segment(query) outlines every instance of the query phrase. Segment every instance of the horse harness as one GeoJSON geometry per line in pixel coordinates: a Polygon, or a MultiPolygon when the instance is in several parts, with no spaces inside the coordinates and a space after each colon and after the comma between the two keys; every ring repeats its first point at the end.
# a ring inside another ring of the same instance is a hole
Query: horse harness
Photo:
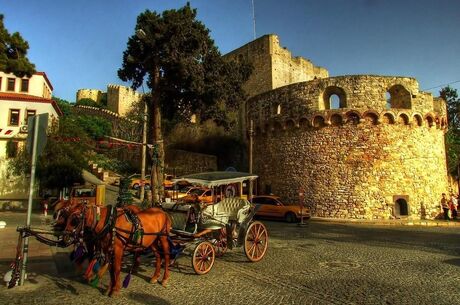
{"type": "Polygon", "coordinates": [[[98,207],[92,205],[93,220],[91,226],[85,226],[85,216],[86,212],[90,207],[86,206],[81,210],[79,222],[78,226],[74,229],[74,233],[80,232],[80,243],[83,236],[92,236],[90,240],[96,242],[107,236],[107,234],[112,233],[111,243],[113,247],[116,238],[120,239],[124,246],[130,245],[136,247],[142,247],[143,241],[143,237],[146,235],[150,235],[163,236],[167,235],[166,228],[166,222],[160,232],[145,232],[141,222],[136,214],[132,211],[126,208],[121,209],[123,210],[119,214],[117,208],[111,205],[107,205],[107,213],[102,230],[97,233],[96,234],[95,229],[99,223],[99,219],[98,207]],[[116,222],[117,218],[122,216],[124,215],[126,219],[131,225],[131,230],[127,230],[117,227],[116,222]],[[128,238],[123,234],[122,233],[128,234],[128,238]]]}
{"type": "Polygon", "coordinates": [[[142,223],[136,213],[129,209],[123,209],[123,213],[119,217],[123,214],[125,218],[131,225],[131,230],[127,230],[114,226],[114,232],[117,238],[119,238],[125,246],[143,247],[143,239],[145,235],[150,235],[163,236],[167,235],[166,230],[166,222],[160,232],[145,232],[142,223]],[[127,237],[119,232],[130,234],[127,237]]]}

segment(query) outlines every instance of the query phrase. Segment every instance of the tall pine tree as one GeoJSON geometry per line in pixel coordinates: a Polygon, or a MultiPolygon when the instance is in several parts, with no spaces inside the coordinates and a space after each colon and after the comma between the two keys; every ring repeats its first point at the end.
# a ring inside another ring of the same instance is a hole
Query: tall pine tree
{"type": "Polygon", "coordinates": [[[12,33],[11,35],[5,27],[3,22],[4,16],[0,13],[0,71],[8,73],[12,73],[19,77],[28,76],[30,77],[35,71],[35,66],[31,63],[27,57],[27,52],[29,48],[28,42],[23,39],[19,32],[12,33]]]}
{"type": "Polygon", "coordinates": [[[162,115],[169,119],[179,116],[189,119],[192,114],[205,116],[209,114],[208,110],[221,102],[225,102],[228,107],[237,107],[246,98],[241,86],[248,78],[252,70],[250,65],[241,63],[224,61],[209,34],[210,32],[201,22],[196,19],[197,12],[189,4],[177,10],[167,10],[160,14],[147,10],[138,16],[134,35],[129,38],[126,49],[123,54],[122,68],[117,73],[122,80],[132,82],[132,86],[135,90],[145,82],[151,91],[151,98],[146,102],[148,109],[151,124],[150,128],[151,142],[154,146],[152,154],[152,170],[151,174],[152,196],[153,200],[157,201],[163,198],[164,150],[161,125],[161,119],[162,115]]]}

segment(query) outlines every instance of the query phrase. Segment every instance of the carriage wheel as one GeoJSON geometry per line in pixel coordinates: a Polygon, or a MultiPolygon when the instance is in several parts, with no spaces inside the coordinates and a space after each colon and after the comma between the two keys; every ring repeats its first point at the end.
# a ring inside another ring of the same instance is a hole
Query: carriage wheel
{"type": "Polygon", "coordinates": [[[216,237],[216,241],[214,243],[216,253],[216,257],[222,257],[227,250],[228,249],[227,244],[227,237],[226,228],[222,228],[222,229],[218,231],[218,233],[216,237]]]}
{"type": "Polygon", "coordinates": [[[209,242],[205,241],[199,243],[195,249],[193,253],[192,260],[192,265],[194,270],[196,274],[202,275],[208,273],[211,269],[214,263],[215,259],[215,253],[214,246],[209,242]]]}
{"type": "Polygon", "coordinates": [[[261,260],[264,256],[266,252],[268,245],[268,232],[264,224],[258,221],[253,221],[249,226],[246,232],[244,244],[244,251],[248,259],[252,262],[256,262],[261,260]]]}

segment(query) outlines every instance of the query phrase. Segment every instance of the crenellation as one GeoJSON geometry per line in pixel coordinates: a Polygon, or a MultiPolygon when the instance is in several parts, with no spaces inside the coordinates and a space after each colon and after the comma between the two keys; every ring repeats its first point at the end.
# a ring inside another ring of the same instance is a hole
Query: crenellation
{"type": "Polygon", "coordinates": [[[328,77],[328,71],[321,67],[316,66],[309,60],[299,56],[293,57],[290,51],[280,46],[279,38],[275,35],[265,35],[225,55],[224,58],[240,60],[244,59],[250,61],[254,67],[254,71],[250,78],[243,87],[249,96],[253,96],[286,85],[315,79],[328,77]]]}

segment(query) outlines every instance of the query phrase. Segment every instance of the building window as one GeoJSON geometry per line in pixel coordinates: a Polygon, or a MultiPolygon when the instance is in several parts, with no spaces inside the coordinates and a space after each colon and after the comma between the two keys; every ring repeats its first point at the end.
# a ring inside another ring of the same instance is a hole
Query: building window
{"type": "Polygon", "coordinates": [[[25,124],[27,125],[28,121],[28,118],[36,115],[36,110],[26,110],[25,124]]]}
{"type": "Polygon", "coordinates": [[[331,87],[327,87],[323,93],[323,109],[334,109],[347,108],[347,99],[345,91],[342,88],[334,86],[329,86],[331,87]]]}
{"type": "Polygon", "coordinates": [[[21,92],[28,92],[29,90],[29,79],[22,79],[21,82],[21,92]]]}
{"type": "Polygon", "coordinates": [[[386,101],[386,105],[387,109],[395,108],[402,109],[411,109],[411,94],[406,88],[401,85],[395,85],[388,89],[388,90],[385,94],[386,101]]]}
{"type": "Polygon", "coordinates": [[[9,120],[9,125],[12,126],[19,126],[20,109],[10,109],[9,120]]]}
{"type": "Polygon", "coordinates": [[[15,79],[13,78],[8,78],[7,89],[9,91],[14,91],[15,89],[15,79]]]}

